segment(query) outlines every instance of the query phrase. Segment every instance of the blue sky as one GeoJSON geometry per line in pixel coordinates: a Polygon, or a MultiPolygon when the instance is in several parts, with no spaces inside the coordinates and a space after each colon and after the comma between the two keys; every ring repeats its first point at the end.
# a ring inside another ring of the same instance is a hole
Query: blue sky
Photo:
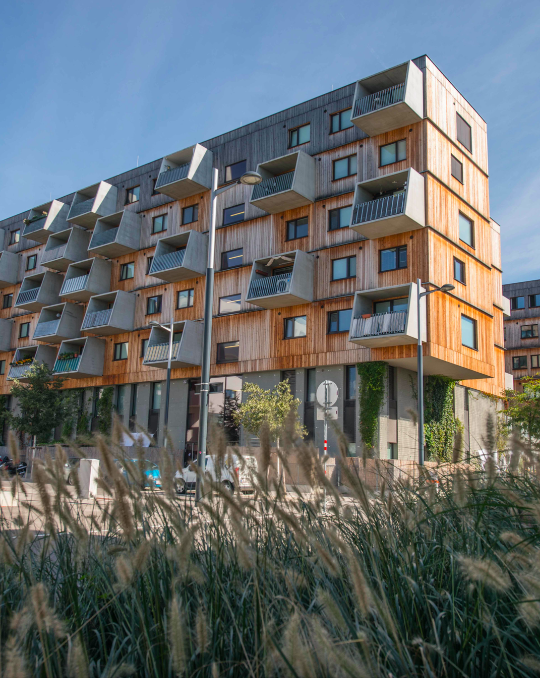
{"type": "Polygon", "coordinates": [[[488,122],[492,216],[502,225],[504,282],[540,278],[540,222],[537,205],[540,192],[540,6],[539,0],[517,2],[461,0],[454,1],[320,2],[249,1],[214,2],[112,0],[27,2],[5,4],[0,29],[2,55],[0,125],[0,219],[131,168],[188,146],[426,52],[488,122]]]}

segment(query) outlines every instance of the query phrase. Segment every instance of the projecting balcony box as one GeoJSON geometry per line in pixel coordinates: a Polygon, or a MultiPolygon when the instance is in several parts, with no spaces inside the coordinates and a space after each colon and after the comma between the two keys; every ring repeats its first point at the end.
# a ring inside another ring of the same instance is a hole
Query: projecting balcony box
{"type": "Polygon", "coordinates": [[[36,363],[43,363],[52,369],[56,357],[57,347],[43,345],[20,348],[16,350],[13,362],[10,368],[7,379],[12,380],[16,379],[23,382],[28,381],[27,373],[32,365],[36,363]]]}
{"type": "Polygon", "coordinates": [[[11,347],[11,337],[12,333],[13,321],[9,319],[0,319],[0,351],[10,351],[11,347]]]}
{"type": "Polygon", "coordinates": [[[247,300],[251,304],[268,309],[286,307],[313,301],[314,295],[314,256],[300,250],[261,259],[255,260],[252,269],[248,291],[247,300]]]}
{"type": "Polygon", "coordinates": [[[24,238],[45,244],[51,234],[63,231],[71,227],[67,219],[70,209],[70,205],[56,200],[50,202],[30,210],[28,217],[24,220],[25,226],[22,234],[24,238]]]}
{"type": "Polygon", "coordinates": [[[256,171],[262,176],[263,181],[252,188],[250,203],[269,213],[277,213],[307,205],[315,201],[315,159],[301,150],[258,165],[256,171]]]}
{"type": "Polygon", "coordinates": [[[409,61],[401,65],[360,80],[356,84],[351,121],[367,135],[374,136],[418,122],[423,119],[423,73],[413,62],[409,61]]]}
{"type": "Polygon", "coordinates": [[[128,292],[120,291],[111,292],[92,297],[88,303],[87,310],[80,330],[104,336],[117,334],[134,330],[134,320],[136,295],[128,292]]]}
{"type": "Polygon", "coordinates": [[[75,193],[68,217],[68,221],[88,229],[93,229],[98,218],[112,214],[116,211],[117,195],[117,188],[103,181],[99,183],[75,193]]]}
{"type": "Polygon", "coordinates": [[[212,179],[213,153],[199,144],[195,145],[170,155],[163,158],[155,188],[156,191],[175,199],[182,199],[210,189],[212,179]]]}
{"type": "Polygon", "coordinates": [[[54,365],[54,373],[67,378],[80,378],[98,376],[103,376],[103,371],[106,341],[96,337],[82,337],[63,341],[58,352],[58,356],[54,365]]]}
{"type": "MultiPolygon", "coordinates": [[[[202,352],[204,323],[187,320],[174,323],[173,347],[171,364],[172,368],[181,368],[197,366],[202,364],[202,352]]],[[[144,357],[143,365],[161,368],[167,368],[168,362],[169,340],[169,332],[159,327],[152,327],[151,333],[144,357]]]]}
{"type": "Polygon", "coordinates": [[[91,235],[88,231],[77,227],[71,227],[69,229],[51,235],[48,240],[43,252],[41,263],[44,267],[64,272],[67,270],[70,264],[87,259],[91,235]]]}
{"type": "Polygon", "coordinates": [[[118,257],[138,250],[140,246],[141,225],[142,219],[140,215],[132,211],[125,210],[97,220],[88,251],[93,255],[97,254],[109,258],[118,257]]]}
{"type": "Polygon", "coordinates": [[[350,227],[368,239],[374,239],[406,232],[425,227],[425,201],[424,196],[425,190],[423,177],[413,169],[409,169],[362,182],[357,184],[355,193],[350,227]]]}
{"type": "Polygon", "coordinates": [[[49,343],[60,343],[66,339],[80,337],[80,331],[85,309],[81,305],[66,303],[62,303],[42,308],[39,319],[34,332],[33,339],[39,341],[49,343]]]}
{"type": "Polygon", "coordinates": [[[170,282],[176,282],[204,275],[206,270],[207,262],[208,236],[199,232],[192,230],[172,236],[161,238],[157,243],[153,260],[150,268],[149,275],[170,282]]]}
{"type": "Polygon", "coordinates": [[[59,293],[63,282],[63,277],[60,275],[51,271],[31,275],[24,278],[14,307],[23,308],[33,312],[41,310],[44,307],[60,303],[59,293]]]}
{"type": "Polygon", "coordinates": [[[506,296],[502,296],[502,300],[503,316],[504,319],[510,319],[511,317],[511,312],[510,299],[505,297],[506,296]]]}
{"type": "MultiPolygon", "coordinates": [[[[355,293],[349,337],[349,341],[365,347],[374,348],[412,344],[417,343],[418,335],[417,294],[417,283],[409,283],[408,284],[361,291],[355,293]]],[[[425,296],[421,300],[422,324],[422,341],[426,342],[425,296]]]]}
{"type": "Polygon", "coordinates": [[[62,298],[80,302],[87,302],[93,296],[108,292],[110,291],[111,269],[112,263],[103,259],[93,258],[95,259],[89,259],[72,264],[68,267],[60,293],[62,298]]]}
{"type": "Polygon", "coordinates": [[[7,251],[0,251],[0,289],[16,284],[18,280],[19,260],[19,255],[15,253],[7,251]]]}

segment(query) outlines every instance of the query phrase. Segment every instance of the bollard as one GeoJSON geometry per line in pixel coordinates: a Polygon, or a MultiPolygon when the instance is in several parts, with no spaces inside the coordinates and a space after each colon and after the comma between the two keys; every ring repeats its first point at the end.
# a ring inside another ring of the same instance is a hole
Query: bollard
{"type": "Polygon", "coordinates": [[[97,497],[97,482],[99,466],[99,459],[81,459],[78,471],[82,498],[97,497]]]}

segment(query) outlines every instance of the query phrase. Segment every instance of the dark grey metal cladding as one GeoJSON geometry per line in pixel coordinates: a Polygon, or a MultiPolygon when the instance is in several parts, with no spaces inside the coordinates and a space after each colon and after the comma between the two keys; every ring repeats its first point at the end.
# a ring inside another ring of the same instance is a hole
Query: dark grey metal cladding
{"type": "Polygon", "coordinates": [[[172,236],[158,239],[149,275],[170,282],[176,282],[204,275],[206,271],[208,252],[208,236],[197,231],[191,230],[172,236]],[[178,251],[178,248],[185,248],[185,250],[178,251]]]}
{"type": "Polygon", "coordinates": [[[75,193],[68,217],[68,221],[76,224],[88,229],[93,229],[97,220],[101,216],[106,216],[116,211],[117,193],[117,188],[105,181],[102,181],[75,193]]]}
{"type": "Polygon", "coordinates": [[[81,302],[89,301],[92,296],[102,294],[110,291],[112,263],[103,259],[95,258],[82,261],[72,264],[68,267],[60,293],[61,298],[81,302]]]}
{"type": "Polygon", "coordinates": [[[0,252],[0,289],[16,284],[18,281],[19,255],[8,251],[0,252]]]}
{"type": "Polygon", "coordinates": [[[94,296],[89,301],[81,329],[84,332],[105,336],[133,331],[135,311],[136,295],[132,293],[118,290],[94,296]]]}
{"type": "Polygon", "coordinates": [[[175,199],[182,199],[210,189],[212,178],[213,153],[199,143],[195,145],[164,157],[160,168],[160,172],[155,187],[157,191],[175,199]]]}
{"type": "Polygon", "coordinates": [[[540,280],[527,281],[505,284],[502,286],[503,292],[503,296],[509,300],[515,297],[524,297],[525,309],[510,309],[510,317],[514,320],[530,318],[540,318],[540,308],[530,306],[530,295],[540,295],[540,280]]]}
{"type": "Polygon", "coordinates": [[[79,338],[63,341],[58,352],[58,356],[65,354],[78,354],[77,358],[64,359],[58,358],[55,364],[54,372],[68,378],[78,378],[98,376],[103,376],[104,361],[106,344],[105,340],[95,337],[81,337],[79,338]]]}
{"type": "Polygon", "coordinates": [[[42,244],[46,243],[51,234],[67,230],[72,225],[66,220],[70,210],[70,206],[58,200],[54,200],[50,202],[35,208],[30,211],[27,217],[27,222],[24,227],[22,235],[32,241],[38,242],[42,244]]]}
{"type": "Polygon", "coordinates": [[[39,319],[34,332],[33,339],[38,341],[50,343],[60,343],[66,339],[79,337],[84,313],[84,307],[78,304],[64,303],[54,305],[42,308],[40,314],[39,319]]]}
{"type": "Polygon", "coordinates": [[[16,308],[22,308],[34,312],[39,310],[44,307],[60,303],[59,293],[63,282],[63,277],[57,273],[50,271],[26,276],[23,280],[17,298],[15,305],[16,308]]]}
{"type": "Polygon", "coordinates": [[[98,219],[93,233],[89,248],[89,252],[111,258],[140,250],[142,218],[138,213],[128,210],[123,211],[98,219]]]}
{"type": "MultiPolygon", "coordinates": [[[[171,364],[172,368],[190,367],[202,364],[202,352],[204,323],[188,320],[173,323],[174,333],[181,333],[181,337],[173,344],[173,348],[171,364]]],[[[160,368],[166,368],[168,364],[169,338],[169,332],[163,328],[153,326],[143,360],[144,365],[160,368]]]]}
{"type": "Polygon", "coordinates": [[[301,250],[294,251],[275,255],[255,260],[253,264],[246,302],[266,309],[286,307],[313,301],[314,295],[314,256],[301,250]],[[280,267],[293,266],[292,272],[284,274],[279,274],[280,267]],[[273,274],[278,271],[277,275],[273,274]]]}
{"type": "Polygon", "coordinates": [[[87,259],[88,255],[88,248],[90,243],[91,233],[84,229],[76,226],[72,226],[68,224],[68,229],[57,233],[51,234],[44,248],[41,263],[44,267],[64,272],[67,271],[70,264],[87,259]]]}

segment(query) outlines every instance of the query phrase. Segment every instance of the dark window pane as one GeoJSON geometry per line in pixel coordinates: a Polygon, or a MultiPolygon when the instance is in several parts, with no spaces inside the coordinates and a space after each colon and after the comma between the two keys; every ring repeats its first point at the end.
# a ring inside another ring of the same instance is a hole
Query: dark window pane
{"type": "Polygon", "coordinates": [[[356,395],[356,375],[357,373],[356,366],[346,366],[345,371],[346,369],[345,399],[350,400],[355,399],[356,395]]]}
{"type": "Polygon", "coordinates": [[[228,269],[240,266],[243,264],[243,248],[238,249],[222,253],[222,269],[228,269]]]}
{"type": "Polygon", "coordinates": [[[160,410],[161,406],[161,382],[156,382],[152,384],[151,399],[151,410],[160,410]]]}
{"type": "Polygon", "coordinates": [[[339,315],[339,324],[338,331],[342,332],[343,331],[349,331],[351,322],[352,314],[352,309],[348,309],[346,310],[338,311],[339,315]]]}
{"type": "Polygon", "coordinates": [[[381,147],[380,152],[380,162],[381,166],[387,165],[396,162],[396,154],[397,150],[395,142],[381,147]]]}
{"type": "Polygon", "coordinates": [[[456,158],[452,154],[451,159],[451,173],[453,177],[457,179],[461,183],[463,183],[463,166],[461,162],[456,158]]]}
{"type": "Polygon", "coordinates": [[[463,345],[471,348],[476,349],[476,323],[474,320],[462,315],[461,318],[461,323],[462,343],[463,345]]]}
{"type": "Polygon", "coordinates": [[[114,349],[114,360],[122,360],[127,359],[128,355],[128,342],[123,342],[121,343],[115,344],[114,349]]]}
{"type": "Polygon", "coordinates": [[[520,310],[525,308],[525,297],[521,296],[517,297],[515,297],[511,298],[511,310],[520,310]]]}
{"type": "Polygon", "coordinates": [[[517,357],[513,357],[513,369],[526,369],[527,367],[527,356],[515,356],[517,357]]]}
{"type": "Polygon", "coordinates": [[[457,140],[462,144],[470,151],[472,152],[472,131],[471,127],[460,115],[456,113],[457,119],[457,140]]]}
{"type": "Polygon", "coordinates": [[[148,259],[147,260],[146,275],[148,275],[150,271],[152,264],[153,260],[153,256],[150,256],[146,258],[148,259]]]}
{"type": "Polygon", "coordinates": [[[185,308],[193,306],[194,292],[193,288],[186,290],[182,290],[178,292],[177,301],[177,308],[185,308]]]}
{"type": "Polygon", "coordinates": [[[342,178],[347,177],[349,173],[348,170],[348,158],[344,158],[334,162],[334,171],[333,176],[334,180],[342,178]]]}
{"type": "Polygon", "coordinates": [[[126,205],[127,204],[133,203],[139,201],[140,191],[140,186],[137,186],[127,189],[126,205]]]}
{"type": "Polygon", "coordinates": [[[132,279],[134,276],[134,266],[135,266],[134,262],[130,262],[122,265],[121,264],[120,280],[132,279]]]}
{"type": "Polygon", "coordinates": [[[353,256],[348,258],[348,268],[349,268],[348,272],[348,276],[351,277],[355,277],[356,275],[356,256],[353,256]]]}
{"type": "Polygon", "coordinates": [[[407,250],[406,245],[402,247],[398,248],[398,268],[407,268],[407,250]]]}
{"type": "Polygon", "coordinates": [[[184,208],[182,221],[183,225],[198,221],[198,205],[194,205],[184,208]]]}
{"type": "Polygon", "coordinates": [[[149,340],[147,337],[146,339],[142,339],[141,344],[141,357],[144,357],[148,344],[149,340]]]}
{"type": "Polygon", "coordinates": [[[10,245],[18,243],[20,240],[20,230],[16,230],[11,232],[10,239],[10,245]]]}
{"type": "Polygon", "coordinates": [[[310,141],[310,125],[308,124],[296,129],[295,129],[290,132],[290,146],[292,147],[306,143],[310,141]]]}
{"type": "Polygon", "coordinates": [[[350,222],[352,209],[352,205],[346,207],[333,210],[330,211],[330,219],[329,230],[335,230],[349,226],[350,222]]]}
{"type": "Polygon", "coordinates": [[[157,296],[149,297],[147,301],[147,315],[161,312],[161,307],[162,295],[157,296]]]}
{"type": "Polygon", "coordinates": [[[332,280],[338,280],[343,279],[348,277],[348,261],[346,257],[341,259],[333,260],[332,263],[332,280]]]}
{"type": "Polygon", "coordinates": [[[459,239],[467,244],[472,247],[474,246],[473,222],[461,213],[459,213],[459,239]]]}
{"type": "Polygon", "coordinates": [[[237,362],[239,358],[239,341],[232,341],[234,342],[219,343],[217,346],[217,363],[233,362],[237,362]]]}
{"type": "Polygon", "coordinates": [[[391,249],[383,250],[380,253],[380,268],[381,272],[392,270],[395,270],[397,267],[397,251],[395,247],[391,249]]]}
{"type": "Polygon", "coordinates": [[[239,312],[241,308],[241,294],[232,295],[220,298],[219,303],[219,314],[225,314],[239,312]]]}
{"type": "Polygon", "coordinates": [[[167,230],[167,214],[158,216],[153,218],[153,224],[152,233],[157,233],[162,232],[167,230]]]}
{"type": "Polygon", "coordinates": [[[246,164],[246,160],[244,160],[233,164],[226,167],[225,172],[225,181],[229,182],[237,180],[246,172],[247,165],[246,164]]]}
{"type": "Polygon", "coordinates": [[[224,209],[223,214],[223,224],[228,225],[240,222],[244,220],[245,214],[245,204],[240,204],[242,205],[238,205],[224,209]]]}
{"type": "Polygon", "coordinates": [[[11,293],[9,294],[5,294],[3,298],[3,307],[4,309],[13,307],[12,306],[13,298],[13,294],[11,293]]]}
{"type": "Polygon", "coordinates": [[[539,307],[540,305],[540,294],[536,294],[534,295],[530,295],[529,298],[529,307],[532,308],[539,307]]]}

